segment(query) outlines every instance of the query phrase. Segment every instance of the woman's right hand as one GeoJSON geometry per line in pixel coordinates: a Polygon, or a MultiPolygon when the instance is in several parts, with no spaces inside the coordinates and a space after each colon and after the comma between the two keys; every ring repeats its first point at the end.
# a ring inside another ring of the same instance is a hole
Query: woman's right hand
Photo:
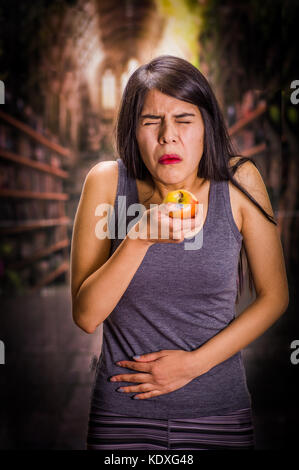
{"type": "Polygon", "coordinates": [[[190,239],[190,231],[194,231],[194,235],[201,229],[202,223],[202,217],[199,216],[201,212],[197,210],[195,217],[182,219],[169,217],[169,211],[175,209],[175,204],[171,203],[156,205],[150,209],[145,210],[140,220],[129,230],[128,235],[129,238],[137,239],[147,245],[151,245],[157,243],[181,243],[187,235],[190,239]]]}

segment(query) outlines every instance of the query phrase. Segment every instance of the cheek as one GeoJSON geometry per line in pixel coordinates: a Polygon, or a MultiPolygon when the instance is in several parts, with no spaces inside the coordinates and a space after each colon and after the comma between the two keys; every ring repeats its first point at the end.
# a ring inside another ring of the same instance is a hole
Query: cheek
{"type": "Polygon", "coordinates": [[[139,136],[139,140],[142,146],[145,147],[149,147],[152,145],[156,138],[156,130],[154,129],[147,129],[147,132],[140,133],[139,136]]]}
{"type": "Polygon", "coordinates": [[[140,152],[143,154],[148,154],[150,153],[153,146],[152,144],[152,140],[149,135],[144,136],[146,135],[139,134],[137,137],[137,140],[140,152]]]}
{"type": "Polygon", "coordinates": [[[188,145],[194,148],[198,148],[200,145],[202,148],[204,140],[204,136],[202,132],[195,129],[190,129],[190,130],[185,136],[188,142],[188,145]]]}

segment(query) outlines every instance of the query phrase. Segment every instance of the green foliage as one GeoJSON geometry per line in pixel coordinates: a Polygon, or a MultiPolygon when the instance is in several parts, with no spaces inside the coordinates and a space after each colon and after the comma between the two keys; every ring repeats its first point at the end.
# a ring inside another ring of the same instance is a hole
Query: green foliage
{"type": "Polygon", "coordinates": [[[156,2],[161,14],[172,21],[172,32],[175,39],[184,44],[184,45],[190,54],[189,60],[195,67],[199,67],[198,55],[199,51],[198,37],[199,33],[199,6],[197,0],[156,0],[156,2]]]}
{"type": "Polygon", "coordinates": [[[0,255],[7,256],[13,253],[13,245],[8,241],[2,241],[0,245],[0,255]]]}
{"type": "Polygon", "coordinates": [[[15,294],[20,295],[18,294],[22,294],[25,292],[26,288],[19,274],[14,270],[6,270],[5,273],[4,278],[1,279],[0,291],[0,295],[15,294]]]}
{"type": "Polygon", "coordinates": [[[281,116],[280,109],[277,105],[271,105],[270,107],[269,105],[268,111],[270,115],[271,120],[276,123],[279,123],[280,121],[281,116]]]}
{"type": "Polygon", "coordinates": [[[299,121],[298,110],[294,107],[288,107],[287,110],[287,117],[290,123],[295,126],[296,124],[297,126],[299,125],[299,121]]]}

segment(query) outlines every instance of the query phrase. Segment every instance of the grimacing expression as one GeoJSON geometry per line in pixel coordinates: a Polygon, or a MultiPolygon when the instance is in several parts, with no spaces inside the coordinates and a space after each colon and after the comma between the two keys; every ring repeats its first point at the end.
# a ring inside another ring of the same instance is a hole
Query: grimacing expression
{"type": "Polygon", "coordinates": [[[148,90],[137,128],[136,136],[141,156],[144,163],[153,176],[155,178],[169,184],[181,181],[196,171],[203,153],[204,135],[204,123],[200,112],[197,106],[165,94],[155,89],[148,90]],[[181,159],[180,163],[165,165],[159,163],[159,158],[165,154],[177,154],[181,159]]]}

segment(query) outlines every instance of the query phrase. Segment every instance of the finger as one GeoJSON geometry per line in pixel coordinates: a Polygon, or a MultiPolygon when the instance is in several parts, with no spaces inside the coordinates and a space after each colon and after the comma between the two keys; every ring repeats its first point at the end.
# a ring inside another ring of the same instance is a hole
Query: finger
{"type": "Polygon", "coordinates": [[[194,234],[198,233],[201,229],[202,228],[202,224],[196,224],[194,221],[193,223],[185,226],[183,230],[184,236],[187,234],[193,233],[194,234]]]}
{"type": "Polygon", "coordinates": [[[116,363],[116,364],[122,367],[123,367],[139,371],[148,372],[151,370],[151,365],[147,363],[143,362],[129,361],[120,361],[116,363]]]}
{"type": "Polygon", "coordinates": [[[173,243],[178,244],[182,242],[183,240],[184,242],[184,236],[181,236],[180,238],[172,240],[169,240],[169,243],[173,243]]]}
{"type": "Polygon", "coordinates": [[[138,385],[123,387],[118,388],[117,391],[123,393],[133,393],[148,392],[154,390],[155,390],[155,386],[153,384],[147,383],[143,383],[139,385],[138,385]]]}
{"type": "Polygon", "coordinates": [[[172,227],[172,238],[175,239],[179,239],[183,236],[184,228],[184,224],[182,220],[178,219],[176,219],[172,227]]]}
{"type": "Polygon", "coordinates": [[[173,236],[176,237],[178,233],[180,233],[182,229],[183,225],[183,223],[182,219],[178,218],[171,218],[170,225],[170,227],[172,231],[173,236]]]}
{"type": "Polygon", "coordinates": [[[164,213],[168,216],[169,212],[172,211],[180,209],[180,205],[179,207],[178,204],[169,202],[168,203],[164,203],[159,206],[160,208],[161,206],[161,211],[164,213]]]}
{"type": "Polygon", "coordinates": [[[158,206],[158,211],[164,214],[167,213],[168,209],[167,211],[167,204],[163,203],[158,206]]]}
{"type": "Polygon", "coordinates": [[[195,217],[191,218],[187,218],[183,220],[183,226],[182,230],[185,238],[189,238],[196,235],[201,229],[203,225],[203,216],[202,207],[200,207],[196,213],[195,217]]]}
{"type": "Polygon", "coordinates": [[[161,395],[164,393],[158,390],[154,390],[152,391],[140,394],[135,395],[133,398],[136,399],[145,399],[161,395]]]}
{"type": "Polygon", "coordinates": [[[111,377],[110,380],[112,382],[123,382],[121,381],[128,382],[134,382],[136,383],[149,382],[149,381],[152,376],[149,374],[121,374],[123,375],[119,375],[111,377]]]}
{"type": "Polygon", "coordinates": [[[170,211],[175,209],[175,204],[173,203],[163,203],[158,206],[158,211],[161,215],[165,215],[168,219],[169,217],[169,213],[170,211]]]}
{"type": "Polygon", "coordinates": [[[161,351],[157,351],[150,353],[146,353],[141,355],[133,356],[134,359],[141,362],[142,361],[154,361],[168,355],[173,351],[171,350],[159,350],[161,351]]]}
{"type": "Polygon", "coordinates": [[[196,225],[196,219],[194,218],[185,218],[187,219],[183,219],[182,224],[182,228],[183,230],[190,229],[194,228],[196,225]]]}
{"type": "Polygon", "coordinates": [[[203,204],[198,204],[196,210],[195,216],[195,220],[200,223],[204,222],[203,221],[203,204]]]}

